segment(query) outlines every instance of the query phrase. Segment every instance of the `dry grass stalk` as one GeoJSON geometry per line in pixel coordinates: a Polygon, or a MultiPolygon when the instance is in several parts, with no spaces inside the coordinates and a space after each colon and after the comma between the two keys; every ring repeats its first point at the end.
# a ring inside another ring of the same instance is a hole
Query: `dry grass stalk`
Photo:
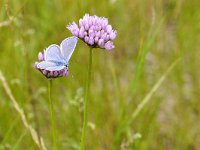
{"type": "Polygon", "coordinates": [[[4,88],[12,103],[17,112],[18,112],[25,127],[30,133],[32,137],[33,140],[39,148],[41,150],[47,150],[46,146],[45,145],[42,137],[38,135],[34,128],[29,124],[25,116],[23,109],[21,108],[20,107],[17,102],[12,93],[7,83],[5,78],[2,73],[0,69],[0,80],[2,81],[3,87],[4,88]]]}

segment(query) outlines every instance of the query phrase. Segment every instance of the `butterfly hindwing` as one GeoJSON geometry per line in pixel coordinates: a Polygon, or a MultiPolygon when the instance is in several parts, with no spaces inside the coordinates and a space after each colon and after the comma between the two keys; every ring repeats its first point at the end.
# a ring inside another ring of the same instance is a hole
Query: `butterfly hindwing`
{"type": "Polygon", "coordinates": [[[48,61],[41,61],[43,62],[39,62],[37,65],[38,68],[41,69],[45,69],[49,67],[55,67],[58,65],[54,62],[48,61]]]}
{"type": "Polygon", "coordinates": [[[51,71],[57,71],[62,70],[66,68],[66,66],[54,66],[50,67],[47,67],[46,70],[51,71]]]}
{"type": "Polygon", "coordinates": [[[43,61],[37,64],[37,66],[38,68],[43,69],[50,71],[58,71],[63,69],[66,68],[65,64],[59,62],[58,64],[58,62],[48,61],[43,61]]]}

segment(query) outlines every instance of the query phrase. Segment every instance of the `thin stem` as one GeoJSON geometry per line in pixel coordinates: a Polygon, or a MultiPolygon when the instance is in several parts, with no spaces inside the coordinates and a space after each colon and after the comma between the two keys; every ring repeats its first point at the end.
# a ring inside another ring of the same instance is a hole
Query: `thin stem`
{"type": "Polygon", "coordinates": [[[82,134],[81,139],[80,150],[84,150],[85,148],[85,140],[87,127],[88,119],[88,101],[90,93],[90,83],[91,79],[92,65],[92,48],[90,48],[89,53],[89,60],[87,74],[87,78],[85,87],[84,102],[84,118],[83,123],[82,134]]]}
{"type": "Polygon", "coordinates": [[[55,116],[54,112],[53,103],[51,97],[51,92],[52,84],[52,80],[49,80],[48,88],[49,102],[49,109],[51,117],[51,126],[52,130],[51,128],[52,132],[52,136],[53,144],[53,149],[56,150],[57,150],[57,139],[56,135],[55,122],[55,116]]]}

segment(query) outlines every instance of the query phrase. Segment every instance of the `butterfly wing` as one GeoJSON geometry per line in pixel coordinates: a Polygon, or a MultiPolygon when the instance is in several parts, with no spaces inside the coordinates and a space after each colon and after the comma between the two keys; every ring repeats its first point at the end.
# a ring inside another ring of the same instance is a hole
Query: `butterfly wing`
{"type": "Polygon", "coordinates": [[[51,61],[43,61],[39,63],[38,62],[37,67],[40,69],[44,69],[50,71],[58,71],[63,69],[66,68],[65,64],[51,61]]]}
{"type": "Polygon", "coordinates": [[[64,69],[65,68],[67,67],[65,66],[54,66],[56,67],[53,66],[51,67],[47,67],[46,70],[53,71],[59,71],[64,69]]]}
{"type": "Polygon", "coordinates": [[[44,53],[44,57],[45,61],[62,62],[64,63],[65,61],[61,53],[60,47],[58,45],[54,44],[51,45],[46,49],[44,53]]]}
{"type": "Polygon", "coordinates": [[[41,61],[43,62],[39,62],[37,65],[38,68],[41,69],[45,69],[49,67],[56,67],[57,66],[55,62],[47,61],[41,61]]]}
{"type": "Polygon", "coordinates": [[[66,66],[75,48],[78,39],[75,37],[71,37],[67,38],[61,42],[61,46],[59,47],[58,45],[54,44],[50,45],[45,51],[44,54],[44,58],[46,60],[39,63],[38,63],[37,67],[40,69],[44,69],[50,71],[58,71],[63,69],[67,67],[66,66]]]}
{"type": "Polygon", "coordinates": [[[72,55],[72,53],[73,53],[77,43],[78,39],[77,37],[73,36],[68,38],[67,38],[62,41],[60,46],[61,52],[62,55],[66,62],[68,62],[72,55]]]}

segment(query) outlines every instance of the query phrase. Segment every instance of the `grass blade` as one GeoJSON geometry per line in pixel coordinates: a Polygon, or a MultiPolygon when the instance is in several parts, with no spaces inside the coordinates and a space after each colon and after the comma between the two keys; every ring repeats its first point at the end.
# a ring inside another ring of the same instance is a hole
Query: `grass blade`
{"type": "Polygon", "coordinates": [[[132,114],[130,122],[132,122],[137,116],[140,112],[150,100],[153,95],[158,89],[166,78],[167,76],[172,70],[180,60],[180,58],[176,59],[178,60],[175,60],[167,70],[161,77],[153,87],[149,93],[148,93],[137,107],[136,109],[132,114]]]}
{"type": "Polygon", "coordinates": [[[12,146],[12,150],[17,150],[22,140],[25,136],[27,134],[27,130],[26,132],[25,130],[15,143],[13,147],[12,146]]]}
{"type": "Polygon", "coordinates": [[[166,78],[167,76],[173,69],[176,65],[181,59],[179,57],[178,59],[174,61],[166,71],[160,78],[153,87],[147,95],[142,99],[141,103],[137,106],[136,110],[132,113],[131,117],[126,117],[119,128],[116,134],[116,137],[115,142],[119,142],[122,136],[123,135],[124,135],[127,130],[136,117],[138,116],[141,111],[147,104],[149,102],[153,95],[158,89],[166,78]]]}

